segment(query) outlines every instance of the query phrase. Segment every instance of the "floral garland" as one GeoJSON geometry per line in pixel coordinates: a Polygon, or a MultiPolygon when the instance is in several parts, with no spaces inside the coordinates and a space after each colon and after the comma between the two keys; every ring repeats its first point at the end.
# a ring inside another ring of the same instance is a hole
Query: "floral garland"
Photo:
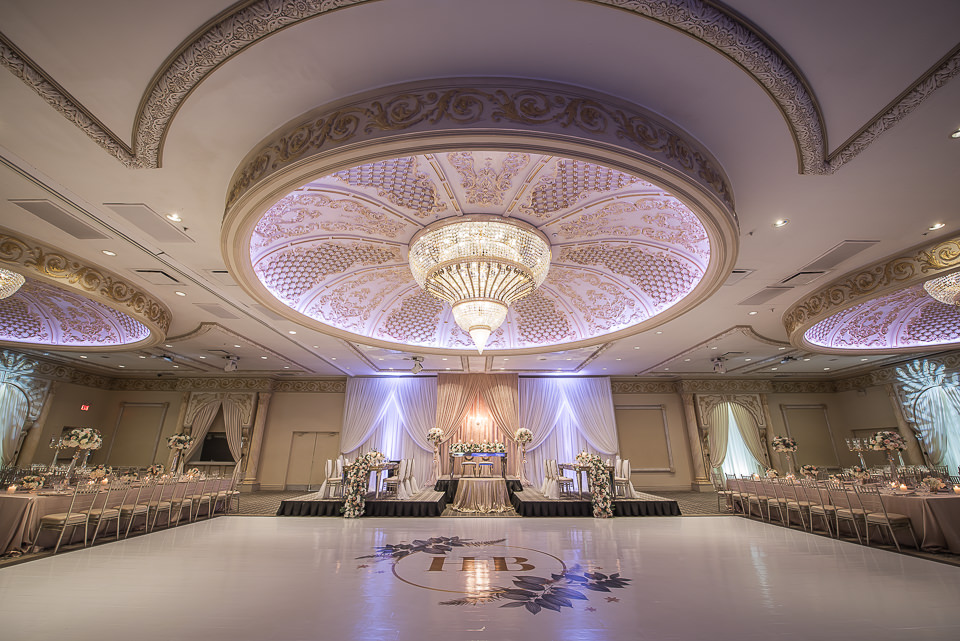
{"type": "Polygon", "coordinates": [[[371,466],[381,463],[385,458],[383,454],[377,451],[371,451],[359,456],[349,469],[347,477],[347,486],[344,503],[341,510],[345,518],[359,518],[363,514],[369,479],[369,470],[371,466]]]}
{"type": "Polygon", "coordinates": [[[94,450],[99,449],[102,445],[102,438],[99,432],[92,428],[74,428],[61,440],[62,447],[67,448],[76,447],[83,450],[94,450]]]}
{"type": "Polygon", "coordinates": [[[530,443],[533,439],[533,435],[532,431],[527,428],[520,427],[516,432],[514,438],[517,443],[523,445],[530,443]]]}
{"type": "Polygon", "coordinates": [[[112,468],[108,467],[103,464],[99,464],[91,469],[88,476],[92,479],[99,479],[104,478],[108,475],[112,473],[112,468]]]}
{"type": "Polygon", "coordinates": [[[442,440],[444,434],[442,429],[436,427],[429,430],[426,436],[427,440],[432,443],[436,443],[442,440]]]}
{"type": "Polygon", "coordinates": [[[772,448],[777,452],[783,453],[794,452],[798,449],[796,440],[790,437],[784,436],[775,436],[771,442],[772,448]]]}
{"type": "Polygon", "coordinates": [[[935,477],[927,476],[920,480],[922,484],[932,491],[936,491],[945,488],[946,484],[940,479],[935,477]]]}
{"type": "Polygon", "coordinates": [[[26,475],[22,477],[20,482],[22,487],[29,490],[40,489],[44,483],[44,479],[42,476],[34,475],[26,475]]]}
{"type": "Polygon", "coordinates": [[[806,477],[810,477],[815,478],[819,472],[819,468],[814,465],[807,464],[801,466],[799,470],[801,474],[806,477]]]}
{"type": "Polygon", "coordinates": [[[146,475],[150,477],[158,477],[164,474],[165,468],[163,464],[158,464],[160,463],[149,466],[146,471],[146,475]]]}
{"type": "Polygon", "coordinates": [[[184,450],[188,448],[193,441],[193,437],[189,435],[179,433],[171,436],[167,439],[167,445],[169,449],[184,450]]]}
{"type": "Polygon", "coordinates": [[[871,450],[892,452],[895,451],[902,451],[906,449],[905,443],[902,437],[899,433],[891,431],[878,431],[867,439],[867,443],[871,450]]]}
{"type": "Polygon", "coordinates": [[[870,474],[863,466],[857,465],[850,468],[850,473],[856,480],[864,481],[870,478],[870,474]]]}
{"type": "Polygon", "coordinates": [[[594,518],[609,518],[613,516],[612,505],[612,494],[610,484],[609,473],[600,456],[582,450],[576,457],[577,465],[587,467],[591,490],[593,513],[594,518]]]}
{"type": "Polygon", "coordinates": [[[451,444],[449,451],[453,453],[469,454],[473,453],[502,453],[506,451],[504,443],[500,442],[458,442],[451,444]]]}

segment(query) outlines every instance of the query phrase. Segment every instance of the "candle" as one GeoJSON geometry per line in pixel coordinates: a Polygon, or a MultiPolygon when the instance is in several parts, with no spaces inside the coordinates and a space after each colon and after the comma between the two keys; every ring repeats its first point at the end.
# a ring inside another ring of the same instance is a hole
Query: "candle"
{"type": "Polygon", "coordinates": [[[960,485],[954,485],[953,490],[955,494],[960,494],[960,485]]]}
{"type": "Polygon", "coordinates": [[[9,493],[15,493],[17,489],[17,486],[15,485],[9,485],[6,491],[9,493]]]}
{"type": "Polygon", "coordinates": [[[102,486],[103,485],[107,485],[108,484],[108,480],[107,478],[103,478],[101,481],[102,486]]]}
{"type": "Polygon", "coordinates": [[[891,481],[890,484],[891,488],[896,489],[897,485],[897,483],[893,481],[891,481]]]}
{"type": "Polygon", "coordinates": [[[899,487],[899,488],[901,491],[905,491],[909,489],[908,488],[906,484],[901,483],[899,487]]]}

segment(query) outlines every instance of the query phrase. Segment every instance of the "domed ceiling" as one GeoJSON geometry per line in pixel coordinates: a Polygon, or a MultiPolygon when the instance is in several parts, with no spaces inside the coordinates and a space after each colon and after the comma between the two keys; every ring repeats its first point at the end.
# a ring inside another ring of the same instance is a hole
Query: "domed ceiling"
{"type": "Polygon", "coordinates": [[[128,315],[113,309],[101,303],[41,281],[27,278],[23,286],[13,295],[0,301],[0,342],[56,347],[113,347],[131,345],[149,339],[151,332],[146,326],[128,315]]]}
{"type": "Polygon", "coordinates": [[[469,214],[492,214],[517,218],[536,226],[550,239],[553,260],[546,280],[536,292],[511,306],[506,322],[490,338],[486,349],[505,350],[538,348],[594,340],[637,326],[665,312],[687,298],[703,278],[711,258],[710,239],[702,221],[679,199],[650,182],[612,168],[569,158],[504,151],[457,151],[395,158],[358,166],[316,179],[279,200],[259,219],[249,241],[249,261],[261,283],[274,298],[291,310],[330,328],[379,342],[439,349],[472,350],[472,339],[454,323],[450,307],[419,289],[407,264],[408,244],[417,232],[438,219],[469,214]]]}

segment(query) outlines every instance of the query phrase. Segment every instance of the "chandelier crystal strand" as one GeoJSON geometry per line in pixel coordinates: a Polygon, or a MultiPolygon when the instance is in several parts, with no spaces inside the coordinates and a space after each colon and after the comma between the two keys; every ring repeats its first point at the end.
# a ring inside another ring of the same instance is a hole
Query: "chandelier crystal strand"
{"type": "Polygon", "coordinates": [[[550,246],[543,234],[527,223],[497,216],[469,215],[445,219],[427,227],[415,236],[410,246],[409,259],[411,270],[418,284],[429,294],[450,304],[457,325],[470,334],[481,354],[490,335],[505,321],[509,305],[531,294],[546,278],[550,262],[550,246]]]}
{"type": "Polygon", "coordinates": [[[926,281],[923,285],[924,290],[933,298],[947,305],[960,305],[960,272],[956,272],[951,274],[926,281]]]}
{"type": "Polygon", "coordinates": [[[16,293],[25,282],[25,278],[20,274],[6,269],[0,268],[0,299],[4,299],[16,293]]]}

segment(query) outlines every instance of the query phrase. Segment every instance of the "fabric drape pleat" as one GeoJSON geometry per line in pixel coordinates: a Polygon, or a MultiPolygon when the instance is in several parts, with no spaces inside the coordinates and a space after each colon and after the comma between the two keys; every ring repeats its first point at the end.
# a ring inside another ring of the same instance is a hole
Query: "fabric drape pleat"
{"type": "Polygon", "coordinates": [[[222,404],[224,419],[226,437],[231,454],[235,461],[239,462],[241,455],[241,437],[242,433],[241,416],[241,411],[239,405],[233,401],[229,400],[225,400],[222,404]]]}
{"type": "Polygon", "coordinates": [[[480,394],[487,411],[504,435],[506,442],[511,442],[519,426],[519,407],[518,374],[484,374],[481,379],[480,394]]]}
{"type": "Polygon", "coordinates": [[[738,403],[729,403],[730,409],[739,429],[745,444],[751,455],[763,466],[768,466],[769,463],[766,456],[766,451],[760,437],[759,430],[756,422],[751,413],[742,405],[738,403]]]}
{"type": "Polygon", "coordinates": [[[724,402],[717,405],[712,409],[710,416],[710,426],[708,437],[711,464],[715,468],[721,468],[726,458],[729,430],[729,403],[724,402]]]}
{"type": "Polygon", "coordinates": [[[377,426],[382,415],[388,406],[388,402],[392,395],[392,379],[380,378],[354,378],[347,379],[341,439],[340,452],[347,453],[356,450],[368,440],[377,426]]]}
{"type": "Polygon", "coordinates": [[[478,375],[462,374],[439,374],[437,379],[438,383],[437,395],[436,426],[444,431],[444,441],[448,440],[455,434],[469,414],[473,401],[479,393],[481,382],[478,375]]]}
{"type": "Polygon", "coordinates": [[[0,466],[12,465],[14,458],[28,410],[28,401],[24,392],[18,387],[9,383],[2,383],[0,387],[0,466]]]}
{"type": "Polygon", "coordinates": [[[580,432],[596,451],[606,455],[614,455],[618,450],[618,443],[614,408],[610,381],[609,377],[596,378],[561,379],[560,384],[580,432]]]}
{"type": "Polygon", "coordinates": [[[221,400],[215,400],[201,407],[197,412],[193,421],[191,434],[193,440],[189,447],[183,452],[183,462],[190,461],[194,453],[200,450],[204,441],[204,438],[213,422],[216,415],[221,406],[221,400]]]}
{"type": "Polygon", "coordinates": [[[950,473],[955,473],[960,462],[960,390],[951,385],[937,385],[925,391],[917,401],[916,422],[919,438],[929,456],[931,465],[945,465],[950,473]]]}

